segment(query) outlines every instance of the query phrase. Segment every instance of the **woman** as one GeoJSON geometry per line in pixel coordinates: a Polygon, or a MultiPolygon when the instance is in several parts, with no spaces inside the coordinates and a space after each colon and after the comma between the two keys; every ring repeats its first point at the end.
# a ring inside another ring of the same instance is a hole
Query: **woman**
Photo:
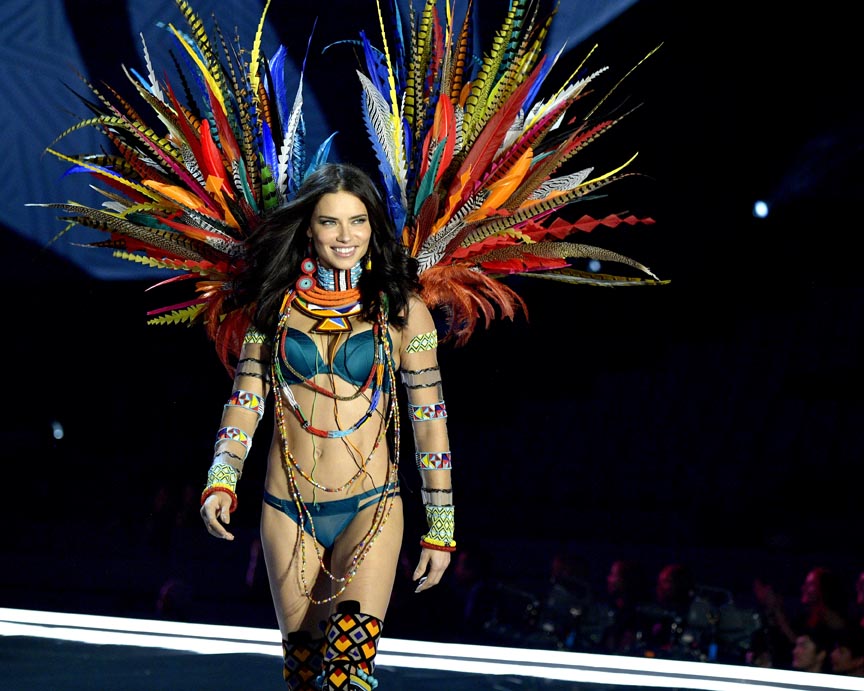
{"type": "Polygon", "coordinates": [[[437,356],[437,331],[429,310],[420,298],[416,261],[403,250],[375,186],[365,173],[350,165],[324,164],[308,175],[294,198],[265,220],[249,241],[247,266],[237,286],[253,315],[237,364],[232,394],[224,410],[200,513],[209,532],[218,538],[234,539],[226,527],[237,504],[236,484],[271,387],[276,420],[268,458],[260,534],[285,655],[284,675],[289,689],[373,689],[373,660],[394,581],[402,541],[403,519],[398,477],[400,416],[395,373],[399,369],[405,388],[429,526],[413,576],[419,593],[439,583],[454,550],[450,452],[437,356]]]}

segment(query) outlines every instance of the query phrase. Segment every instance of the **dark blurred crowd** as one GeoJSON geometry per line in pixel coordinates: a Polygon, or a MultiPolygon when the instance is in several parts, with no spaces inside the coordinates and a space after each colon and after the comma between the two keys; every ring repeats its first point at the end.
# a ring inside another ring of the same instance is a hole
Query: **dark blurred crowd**
{"type": "Polygon", "coordinates": [[[412,612],[417,626],[400,618],[399,592],[390,611],[391,635],[441,641],[513,646],[748,665],[803,671],[864,676],[864,568],[860,574],[845,574],[817,564],[807,572],[795,596],[784,595],[760,577],[753,577],[752,592],[740,598],[728,590],[699,582],[689,564],[675,562],[665,564],[655,573],[648,572],[637,559],[616,559],[609,566],[602,592],[591,585],[587,560],[565,551],[552,556],[547,583],[539,593],[516,587],[496,577],[491,556],[482,549],[468,548],[458,551],[448,580],[437,592],[429,591],[423,618],[417,617],[417,603],[406,603],[405,612],[412,612]]]}
{"type": "MultiPolygon", "coordinates": [[[[404,551],[386,621],[387,635],[395,638],[522,647],[739,664],[804,671],[864,676],[864,567],[855,574],[817,564],[805,570],[796,592],[786,592],[761,574],[753,576],[749,593],[736,593],[697,576],[691,563],[668,562],[653,571],[637,558],[611,559],[598,583],[591,575],[597,563],[568,548],[550,554],[545,580],[541,574],[540,585],[518,585],[501,573],[491,552],[482,545],[463,544],[456,552],[441,585],[418,596],[411,575],[414,561],[409,549],[404,551]]],[[[156,493],[146,532],[149,549],[165,563],[189,561],[185,542],[177,543],[177,536],[190,531],[200,538],[197,490],[190,486],[177,493],[172,503],[163,490],[156,493]]],[[[242,577],[245,595],[235,617],[245,616],[244,625],[274,626],[259,539],[251,538],[242,577]]],[[[193,579],[171,576],[165,580],[156,599],[156,614],[165,619],[192,620],[201,615],[201,594],[193,579]]]]}

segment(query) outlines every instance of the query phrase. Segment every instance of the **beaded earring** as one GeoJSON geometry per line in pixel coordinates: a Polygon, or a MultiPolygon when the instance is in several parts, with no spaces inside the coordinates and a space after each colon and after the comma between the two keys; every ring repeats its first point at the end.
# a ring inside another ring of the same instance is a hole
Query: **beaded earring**
{"type": "Polygon", "coordinates": [[[295,285],[297,290],[304,291],[310,291],[316,284],[315,274],[317,270],[317,263],[310,257],[307,258],[303,259],[300,265],[301,275],[297,280],[295,285]]]}
{"type": "Polygon", "coordinates": [[[369,252],[366,257],[365,265],[364,266],[364,270],[369,271],[372,267],[372,263],[371,252],[369,252]]]}

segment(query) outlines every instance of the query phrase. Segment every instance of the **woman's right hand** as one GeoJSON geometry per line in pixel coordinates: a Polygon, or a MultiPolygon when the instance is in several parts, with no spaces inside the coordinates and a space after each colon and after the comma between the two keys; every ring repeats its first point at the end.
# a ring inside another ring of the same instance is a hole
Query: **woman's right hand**
{"type": "Polygon", "coordinates": [[[208,496],[202,505],[200,510],[200,514],[209,533],[215,537],[222,539],[233,540],[235,536],[227,530],[224,526],[230,524],[230,509],[232,502],[232,498],[228,493],[221,491],[215,491],[208,496]]]}

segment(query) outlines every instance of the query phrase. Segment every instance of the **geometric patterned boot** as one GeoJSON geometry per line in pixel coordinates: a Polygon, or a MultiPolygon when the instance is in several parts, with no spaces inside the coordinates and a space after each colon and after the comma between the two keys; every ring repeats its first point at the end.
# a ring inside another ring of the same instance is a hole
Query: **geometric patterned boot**
{"type": "Polygon", "coordinates": [[[287,640],[282,640],[284,662],[283,671],[283,677],[286,682],[288,691],[316,691],[320,688],[317,683],[317,678],[323,671],[323,656],[324,638],[312,639],[309,631],[297,631],[289,634],[287,640]]]}
{"type": "Polygon", "coordinates": [[[329,617],[325,635],[324,666],[322,677],[322,691],[370,691],[378,686],[378,681],[372,676],[374,669],[374,662],[383,622],[373,616],[359,612],[359,602],[350,600],[341,602],[337,612],[329,617]]]}

